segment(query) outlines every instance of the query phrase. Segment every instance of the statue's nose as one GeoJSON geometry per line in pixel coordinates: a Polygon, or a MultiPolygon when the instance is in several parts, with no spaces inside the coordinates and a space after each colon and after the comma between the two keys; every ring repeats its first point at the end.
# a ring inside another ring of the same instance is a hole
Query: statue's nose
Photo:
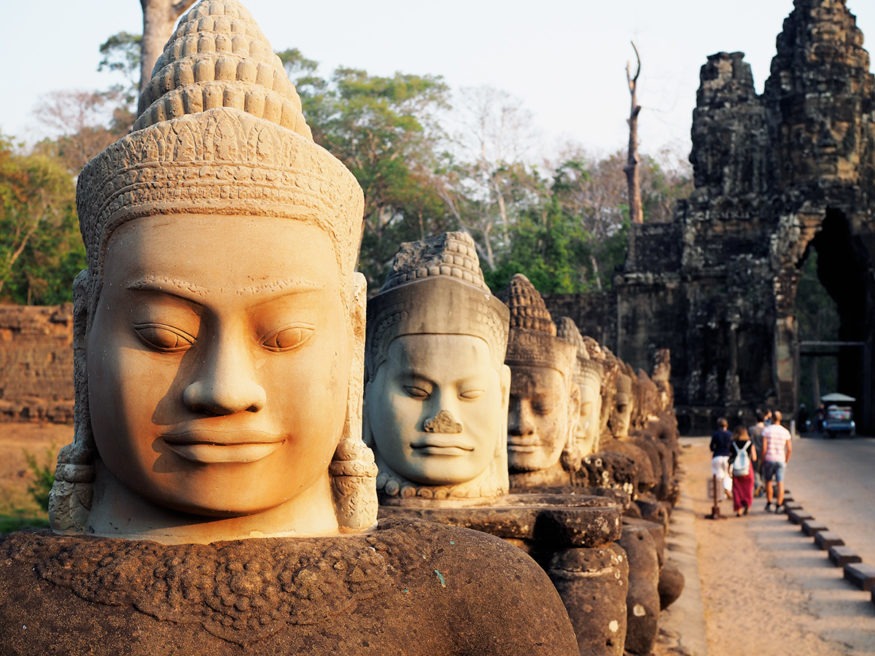
{"type": "Polygon", "coordinates": [[[445,409],[441,409],[434,417],[425,420],[423,424],[423,432],[430,433],[456,434],[462,432],[462,427],[461,423],[455,420],[450,412],[445,409]]]}
{"type": "Polygon", "coordinates": [[[530,403],[525,399],[511,400],[508,421],[508,430],[509,434],[523,436],[532,435],[534,432],[534,425],[530,403]]]}
{"type": "Polygon", "coordinates": [[[251,356],[245,347],[226,344],[218,344],[207,356],[206,361],[202,363],[195,378],[183,391],[183,402],[191,409],[197,412],[215,415],[226,415],[241,412],[256,412],[262,409],[266,402],[266,391],[258,380],[251,356]]]}

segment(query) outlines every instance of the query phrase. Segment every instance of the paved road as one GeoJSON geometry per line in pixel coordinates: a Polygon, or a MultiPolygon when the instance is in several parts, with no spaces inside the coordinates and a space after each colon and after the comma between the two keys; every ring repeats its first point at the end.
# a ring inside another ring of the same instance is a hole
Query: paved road
{"type": "MultiPolygon", "coordinates": [[[[664,635],[659,656],[682,654],[692,656],[735,656],[739,651],[718,637],[740,631],[752,636],[749,647],[761,656],[783,656],[788,653],[823,656],[875,654],[875,607],[869,596],[842,580],[842,571],[829,563],[827,556],[782,515],[764,514],[764,498],[756,499],[751,517],[715,522],[703,519],[711,507],[704,487],[709,474],[708,438],[682,438],[682,464],[685,470],[682,498],[673,515],[669,539],[670,554],[687,576],[684,594],[660,619],[664,635]],[[757,572],[752,572],[758,594],[737,597],[735,603],[723,601],[720,593],[737,560],[725,551],[733,544],[756,556],[757,572]],[[768,641],[762,632],[780,634],[768,641]]],[[[836,533],[869,564],[875,564],[875,438],[840,438],[833,440],[812,436],[795,439],[793,457],[787,471],[787,486],[797,503],[836,533]]],[[[731,503],[723,502],[720,509],[731,515],[731,503]]]]}
{"type": "Polygon", "coordinates": [[[794,440],[793,456],[786,472],[786,485],[794,498],[805,510],[824,523],[860,555],[865,563],[875,564],[875,438],[852,437],[829,439],[813,435],[794,440]]]}

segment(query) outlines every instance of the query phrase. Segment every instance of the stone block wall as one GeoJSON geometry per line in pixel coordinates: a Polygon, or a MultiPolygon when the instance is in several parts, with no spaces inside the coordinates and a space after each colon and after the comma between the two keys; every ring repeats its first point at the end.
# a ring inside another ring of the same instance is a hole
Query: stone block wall
{"type": "Polygon", "coordinates": [[[593,338],[600,344],[606,346],[612,350],[616,350],[617,320],[617,296],[611,292],[605,293],[577,294],[564,294],[544,295],[544,300],[551,315],[555,321],[564,316],[572,319],[582,334],[593,338]]]}
{"type": "Polygon", "coordinates": [[[32,306],[0,305],[0,422],[21,421],[45,421],[59,423],[72,423],[74,402],[73,371],[73,316],[72,303],[59,306],[36,307],[32,306]]]}

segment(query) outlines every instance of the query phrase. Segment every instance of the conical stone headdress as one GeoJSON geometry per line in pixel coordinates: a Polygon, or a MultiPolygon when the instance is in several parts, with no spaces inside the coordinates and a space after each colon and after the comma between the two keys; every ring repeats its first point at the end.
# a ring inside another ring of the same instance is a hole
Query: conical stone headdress
{"type": "Polygon", "coordinates": [[[568,378],[574,374],[577,354],[577,346],[557,336],[557,328],[552,319],[541,295],[524,274],[515,274],[503,296],[510,310],[510,327],[506,363],[512,367],[516,365],[541,366],[555,369],[568,378]]]}
{"type": "Polygon", "coordinates": [[[578,383],[582,384],[587,380],[592,380],[599,384],[602,376],[602,368],[600,364],[590,358],[584,339],[574,321],[569,317],[561,317],[557,325],[557,337],[575,346],[576,350],[576,370],[575,375],[578,383]]]}
{"type": "Polygon", "coordinates": [[[77,198],[81,229],[92,274],[99,275],[106,241],[115,228],[128,220],[159,214],[214,214],[280,217],[316,223],[330,234],[343,272],[350,273],[354,267],[360,238],[363,202],[361,189],[350,172],[334,157],[314,143],[301,111],[301,103],[281,64],[255,22],[237,0],[202,0],[182,18],[165,48],[140,99],[141,113],[131,132],[93,159],[79,176],[77,198]]]}
{"type": "Polygon", "coordinates": [[[449,232],[420,241],[403,243],[392,264],[392,268],[382,288],[368,303],[367,329],[367,369],[369,380],[385,360],[389,345],[398,336],[410,334],[462,334],[480,337],[487,343],[497,363],[503,363],[508,336],[508,309],[489,289],[484,280],[473,239],[465,232],[449,232]]]}

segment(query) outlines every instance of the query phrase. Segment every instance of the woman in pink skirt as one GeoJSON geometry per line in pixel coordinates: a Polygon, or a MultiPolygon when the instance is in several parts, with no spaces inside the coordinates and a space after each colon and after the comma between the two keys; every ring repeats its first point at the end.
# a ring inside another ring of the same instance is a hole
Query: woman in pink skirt
{"type": "Polygon", "coordinates": [[[733,506],[736,516],[747,515],[752,504],[754,485],[753,464],[756,460],[756,450],[753,446],[746,428],[742,426],[737,426],[734,431],[730,451],[730,468],[732,475],[733,486],[732,484],[733,506]]]}

